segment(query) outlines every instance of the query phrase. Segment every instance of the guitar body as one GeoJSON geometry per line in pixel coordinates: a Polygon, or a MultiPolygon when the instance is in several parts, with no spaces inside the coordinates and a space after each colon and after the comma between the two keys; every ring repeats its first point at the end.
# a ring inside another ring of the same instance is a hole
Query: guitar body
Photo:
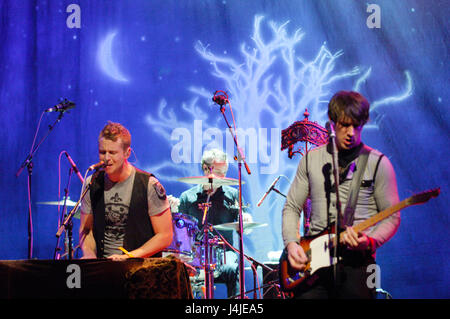
{"type": "Polygon", "coordinates": [[[336,262],[336,259],[332,257],[333,253],[333,247],[332,243],[335,236],[334,233],[334,224],[331,230],[327,229],[315,236],[301,238],[300,244],[309,260],[304,270],[302,271],[292,268],[288,260],[288,255],[286,249],[284,249],[280,258],[279,275],[280,284],[283,291],[288,292],[292,291],[295,288],[300,288],[304,285],[312,285],[317,278],[318,277],[314,275],[317,270],[331,266],[336,262]]]}

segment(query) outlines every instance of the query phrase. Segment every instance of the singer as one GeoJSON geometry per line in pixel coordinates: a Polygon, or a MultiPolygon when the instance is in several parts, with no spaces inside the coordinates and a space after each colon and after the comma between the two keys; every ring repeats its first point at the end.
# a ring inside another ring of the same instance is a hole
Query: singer
{"type": "MultiPolygon", "coordinates": [[[[362,144],[361,137],[362,129],[369,119],[369,102],[360,94],[356,92],[340,91],[333,96],[328,105],[328,115],[335,132],[336,148],[338,152],[339,194],[342,210],[340,226],[345,226],[345,231],[340,238],[339,254],[342,258],[336,267],[338,276],[334,276],[334,266],[322,269],[317,272],[318,279],[311,284],[297,289],[294,293],[295,297],[303,299],[350,298],[375,298],[375,288],[367,284],[368,273],[367,266],[375,263],[375,251],[395,235],[400,223],[400,212],[396,213],[363,232],[357,233],[351,227],[399,202],[395,172],[388,158],[378,151],[362,144]],[[356,194],[356,204],[348,200],[349,194],[356,194]],[[362,161],[363,156],[368,156],[365,166],[362,161]],[[362,174],[359,180],[357,177],[360,171],[362,174]]],[[[310,193],[312,206],[310,227],[306,236],[316,236],[334,223],[337,209],[336,190],[334,185],[332,147],[331,142],[309,151],[300,161],[295,178],[289,190],[282,214],[282,234],[290,267],[300,270],[305,268],[308,258],[299,243],[299,224],[301,209],[310,193]]]]}
{"type": "Polygon", "coordinates": [[[168,200],[164,188],[154,176],[135,167],[128,162],[131,151],[131,135],[125,127],[118,123],[108,122],[101,132],[98,138],[99,160],[104,163],[104,170],[99,171],[86,178],[83,188],[94,178],[92,185],[81,203],[80,242],[84,258],[109,258],[113,260],[123,260],[130,256],[139,257],[160,256],[160,252],[170,245],[173,236],[172,217],[168,200]],[[129,255],[122,253],[119,247],[123,247],[128,251],[129,255]]]}

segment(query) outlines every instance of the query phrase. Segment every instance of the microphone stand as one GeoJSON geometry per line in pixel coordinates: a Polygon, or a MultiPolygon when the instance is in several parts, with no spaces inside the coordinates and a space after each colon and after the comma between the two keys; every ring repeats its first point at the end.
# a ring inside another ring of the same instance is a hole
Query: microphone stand
{"type": "Polygon", "coordinates": [[[271,189],[280,195],[286,198],[286,197],[288,197],[277,189],[275,188],[271,189]]]}
{"type": "MultiPolygon", "coordinates": [[[[223,116],[228,127],[229,131],[233,138],[236,148],[238,155],[234,157],[238,162],[239,188],[239,232],[238,230],[239,238],[239,247],[240,251],[239,258],[239,270],[240,274],[239,278],[240,288],[240,298],[243,299],[245,298],[245,278],[244,271],[245,273],[244,264],[243,236],[243,227],[242,204],[242,176],[241,172],[242,168],[242,163],[244,163],[246,170],[250,176],[251,172],[246,162],[241,149],[238,144],[236,136],[233,132],[231,127],[226,117],[225,112],[225,108],[221,102],[220,106],[220,110],[223,116]]],[[[228,101],[223,102],[227,103],[228,101]]]]}
{"type": "Polygon", "coordinates": [[[336,198],[336,206],[335,231],[335,238],[333,248],[333,256],[329,256],[332,262],[334,257],[337,261],[333,264],[334,284],[334,293],[337,294],[338,274],[337,266],[339,259],[339,248],[338,250],[339,242],[340,219],[342,215],[341,209],[341,205],[339,193],[339,185],[338,162],[338,151],[336,145],[336,136],[335,131],[332,125],[328,121],[327,126],[330,125],[330,141],[332,145],[333,172],[335,186],[336,198]]]}
{"type": "Polygon", "coordinates": [[[81,202],[86,195],[90,188],[97,174],[97,173],[98,172],[94,173],[89,184],[87,184],[81,195],[79,199],[62,224],[59,228],[56,234],[56,237],[59,238],[64,230],[68,231],[69,242],[69,246],[68,259],[71,260],[72,258],[73,250],[71,241],[72,233],[72,220],[81,202]]]}
{"type": "Polygon", "coordinates": [[[264,268],[270,272],[272,272],[275,270],[257,261],[253,258],[247,255],[245,255],[248,260],[252,262],[253,266],[252,267],[254,288],[253,294],[253,298],[256,299],[257,299],[257,290],[256,286],[257,274],[257,267],[260,266],[263,268],[264,268]]]}
{"type": "MultiPolygon", "coordinates": [[[[60,250],[59,245],[59,241],[60,239],[58,235],[57,242],[54,253],[54,259],[59,259],[70,252],[70,247],[72,247],[72,231],[73,225],[71,221],[70,222],[69,226],[70,231],[66,234],[65,239],[65,254],[61,257],[57,252],[60,250]]],[[[71,167],[69,170],[69,177],[68,179],[67,186],[64,190],[65,194],[64,196],[64,200],[62,212],[62,217],[58,222],[58,226],[62,222],[63,222],[66,217],[67,204],[67,199],[69,195],[69,187],[71,179],[72,174],[75,170],[71,167]]],[[[70,257],[67,259],[71,259],[70,257]]]]}
{"type": "Polygon", "coordinates": [[[33,253],[33,231],[32,220],[31,197],[31,181],[32,183],[33,158],[40,146],[50,133],[56,125],[56,124],[60,122],[65,112],[61,111],[58,117],[54,123],[49,126],[47,133],[36,146],[28,155],[25,159],[16,173],[16,178],[20,175],[25,167],[27,167],[28,175],[28,235],[28,259],[32,259],[33,253]]]}

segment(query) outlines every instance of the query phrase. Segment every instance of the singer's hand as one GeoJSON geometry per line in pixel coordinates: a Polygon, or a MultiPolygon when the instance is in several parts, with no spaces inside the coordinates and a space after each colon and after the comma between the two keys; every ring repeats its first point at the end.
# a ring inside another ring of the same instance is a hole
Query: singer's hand
{"type": "Polygon", "coordinates": [[[114,254],[108,257],[108,259],[110,259],[114,261],[123,261],[129,258],[127,255],[123,254],[122,255],[116,254],[114,254]]]}
{"type": "Polygon", "coordinates": [[[306,264],[308,263],[308,259],[303,249],[300,245],[295,242],[290,242],[287,246],[286,248],[288,253],[288,260],[292,268],[302,271],[306,268],[306,264]]]}

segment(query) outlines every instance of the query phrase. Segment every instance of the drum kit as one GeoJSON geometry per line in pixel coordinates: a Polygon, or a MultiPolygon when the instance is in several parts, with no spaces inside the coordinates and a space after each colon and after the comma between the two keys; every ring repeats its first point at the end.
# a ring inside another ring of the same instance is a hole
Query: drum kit
{"type": "MultiPolygon", "coordinates": [[[[204,210],[202,224],[204,229],[199,229],[199,224],[197,219],[189,215],[181,213],[172,213],[174,235],[171,245],[164,251],[164,255],[173,255],[183,261],[187,267],[191,276],[191,282],[194,293],[202,286],[203,295],[207,299],[208,295],[205,291],[212,291],[213,282],[220,274],[221,267],[226,263],[226,252],[228,244],[223,238],[218,231],[234,231],[239,232],[239,222],[233,222],[215,225],[208,224],[206,218],[210,205],[210,196],[208,195],[206,202],[200,205],[204,210]]],[[[240,182],[236,179],[217,176],[213,174],[202,176],[196,176],[179,178],[178,181],[190,184],[202,185],[216,188],[222,186],[236,186],[240,182]]],[[[243,222],[243,232],[268,225],[266,224],[251,222],[243,222]]],[[[212,299],[212,294],[208,297],[212,299]]]]}

